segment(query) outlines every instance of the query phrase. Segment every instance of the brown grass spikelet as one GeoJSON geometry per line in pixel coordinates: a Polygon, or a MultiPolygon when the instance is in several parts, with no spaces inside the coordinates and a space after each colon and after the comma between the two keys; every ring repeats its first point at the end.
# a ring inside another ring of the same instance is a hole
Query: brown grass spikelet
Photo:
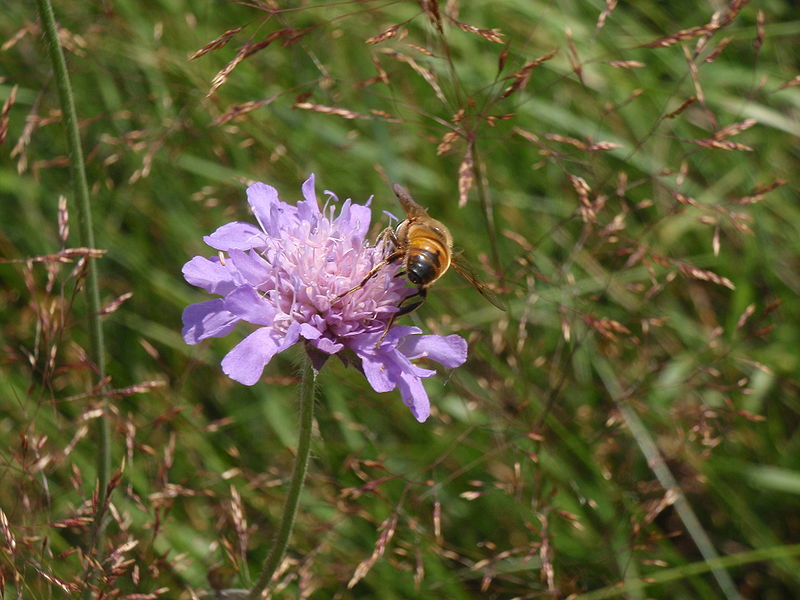
{"type": "Polygon", "coordinates": [[[735,286],[731,280],[725,277],[719,275],[709,270],[699,268],[682,261],[672,259],[671,262],[677,267],[681,274],[692,279],[710,282],[735,291],[735,286]]]}
{"type": "Polygon", "coordinates": [[[728,25],[733,21],[744,6],[748,4],[749,0],[733,0],[729,5],[727,10],[721,18],[719,13],[715,13],[706,25],[696,26],[681,30],[673,34],[660,38],[639,47],[652,48],[659,48],[672,46],[679,42],[704,36],[705,40],[700,40],[698,45],[697,52],[701,51],[705,46],[705,41],[715,32],[728,25]]]}
{"type": "Polygon", "coordinates": [[[560,314],[561,330],[562,336],[565,342],[568,343],[571,341],[571,326],[567,318],[565,313],[561,310],[560,314]]]}
{"type": "Polygon", "coordinates": [[[394,118],[391,113],[382,110],[376,109],[370,109],[370,114],[374,115],[381,118],[386,121],[397,122],[397,119],[394,118]]]}
{"type": "MultiPolygon", "coordinates": [[[[356,119],[369,120],[375,120],[378,115],[361,113],[342,108],[316,104],[308,102],[298,102],[293,105],[293,108],[305,110],[310,110],[316,112],[338,116],[350,120],[356,119]]],[[[381,115],[381,120],[385,120],[391,122],[399,122],[398,119],[391,117],[385,117],[381,115]]]]}
{"type": "Polygon", "coordinates": [[[211,87],[206,97],[212,96],[218,88],[224,84],[230,74],[243,60],[264,49],[276,40],[283,39],[283,46],[291,44],[301,38],[312,29],[312,27],[301,29],[287,28],[275,31],[271,33],[262,41],[245,45],[240,48],[236,55],[226,66],[221,69],[213,79],[211,87]]]}
{"type": "Polygon", "coordinates": [[[742,329],[753,314],[755,313],[756,307],[755,303],[750,303],[745,309],[742,313],[737,321],[736,329],[742,329]]]}
{"type": "Polygon", "coordinates": [[[782,179],[776,179],[776,180],[767,185],[757,187],[751,194],[733,199],[730,201],[734,204],[754,204],[763,201],[766,194],[786,184],[788,180],[782,179]]]}
{"type": "Polygon", "coordinates": [[[244,60],[247,55],[247,47],[242,47],[234,58],[216,74],[212,81],[211,87],[206,97],[212,96],[216,91],[220,87],[225,83],[229,74],[244,60]]]}
{"type": "Polygon", "coordinates": [[[748,4],[750,0],[731,0],[727,11],[721,21],[719,26],[725,26],[731,23],[738,15],[741,10],[748,4]]]}
{"type": "Polygon", "coordinates": [[[436,76],[434,72],[422,66],[411,57],[392,49],[385,48],[381,50],[387,56],[396,60],[407,64],[425,80],[432,89],[437,98],[444,104],[447,105],[447,100],[441,88],[436,79],[436,76]]]}
{"type": "Polygon", "coordinates": [[[38,34],[39,28],[37,23],[31,22],[25,24],[6,40],[0,47],[0,51],[5,52],[12,48],[22,39],[29,34],[38,34]]]}
{"type": "Polygon", "coordinates": [[[646,64],[640,61],[634,60],[629,60],[625,61],[609,61],[607,64],[614,67],[621,68],[629,69],[634,68],[641,68],[647,66],[646,64]]]}
{"type": "Polygon", "coordinates": [[[459,167],[458,175],[459,207],[465,206],[468,200],[468,194],[474,183],[474,174],[473,169],[474,163],[472,146],[468,144],[467,150],[464,157],[459,167]]]}
{"type": "Polygon", "coordinates": [[[238,540],[239,546],[239,550],[242,560],[246,560],[246,555],[248,543],[248,525],[241,496],[235,486],[230,486],[230,503],[231,517],[238,540]]]}
{"type": "Polygon", "coordinates": [[[2,144],[6,138],[8,129],[11,109],[15,102],[19,87],[18,85],[14,85],[9,93],[9,95],[3,105],[2,110],[0,110],[0,144],[2,144]]]}
{"type": "Polygon", "coordinates": [[[729,125],[715,132],[714,138],[720,140],[736,135],[752,127],[758,123],[755,119],[750,118],[743,121],[729,125]]]}
{"type": "Polygon", "coordinates": [[[597,142],[591,143],[584,148],[588,151],[605,151],[612,150],[616,148],[622,147],[622,145],[614,142],[599,141],[601,142],[597,142]]]}
{"type": "Polygon", "coordinates": [[[607,20],[617,5],[617,0],[606,0],[604,9],[600,14],[597,21],[595,28],[596,31],[600,31],[604,27],[607,20]]]}
{"type": "Polygon", "coordinates": [[[703,60],[706,63],[712,63],[717,58],[718,58],[725,49],[730,43],[734,39],[731,37],[724,37],[719,43],[703,60]]]}
{"type": "Polygon", "coordinates": [[[441,522],[441,502],[437,500],[434,502],[432,518],[434,529],[434,538],[437,544],[441,546],[444,540],[443,541],[441,522]]]}
{"type": "Polygon", "coordinates": [[[25,119],[25,124],[22,131],[15,145],[10,154],[11,158],[19,157],[17,164],[17,172],[22,173],[26,171],[28,167],[28,159],[26,152],[32,140],[34,132],[50,124],[59,122],[61,119],[61,110],[51,110],[47,116],[41,116],[37,114],[39,107],[38,103],[34,103],[25,119]]]}
{"type": "Polygon", "coordinates": [[[538,145],[541,144],[541,140],[538,135],[532,132],[524,130],[519,127],[515,126],[513,132],[521,137],[527,141],[538,145]]]}
{"type": "Polygon", "coordinates": [[[586,223],[594,223],[597,219],[597,214],[589,197],[592,190],[584,178],[572,174],[568,174],[569,178],[578,197],[580,206],[579,210],[582,220],[586,223]]]}
{"type": "MultiPolygon", "coordinates": [[[[695,94],[702,106],[706,106],[705,94],[701,85],[698,67],[689,49],[685,46],[683,46],[683,50],[687,65],[695,90],[695,94]]],[[[707,110],[708,115],[713,124],[716,120],[714,115],[707,110]]]]}
{"type": "Polygon", "coordinates": [[[553,133],[545,133],[545,138],[552,141],[569,145],[573,146],[580,150],[584,150],[587,148],[586,144],[582,141],[574,138],[553,133]]]}
{"type": "Polygon", "coordinates": [[[800,75],[795,76],[795,77],[781,85],[778,89],[781,90],[793,87],[800,85],[800,75]]]}
{"type": "Polygon", "coordinates": [[[526,87],[529,81],[532,71],[543,63],[553,58],[557,53],[559,49],[555,49],[547,54],[542,56],[531,62],[526,63],[523,67],[516,72],[505,78],[514,80],[504,91],[501,97],[506,98],[517,91],[522,90],[526,87]]]}
{"type": "Polygon", "coordinates": [[[6,545],[12,553],[13,553],[16,548],[16,538],[11,530],[7,516],[4,511],[0,508],[0,533],[2,533],[6,545]]]}
{"type": "Polygon", "coordinates": [[[434,57],[435,55],[433,52],[426,48],[417,44],[410,43],[406,43],[406,46],[411,49],[427,57],[434,57]]]}
{"type": "Polygon", "coordinates": [[[371,58],[372,62],[375,67],[377,74],[375,78],[387,85],[389,84],[389,78],[387,73],[383,67],[379,59],[375,54],[371,53],[371,58]]]}
{"type": "Polygon", "coordinates": [[[444,134],[441,141],[437,146],[436,154],[440,155],[444,154],[450,150],[453,144],[460,136],[459,132],[455,131],[449,131],[444,134]]]}
{"type": "Polygon", "coordinates": [[[108,315],[112,313],[117,311],[123,304],[133,296],[133,292],[126,292],[117,297],[106,305],[100,308],[99,315],[108,315]]]}
{"type": "Polygon", "coordinates": [[[717,25],[706,24],[701,26],[696,26],[682,30],[670,35],[662,37],[641,46],[647,48],[659,48],[668,47],[676,44],[681,41],[692,39],[715,31],[720,27],[717,25]]]}
{"type": "Polygon", "coordinates": [[[498,28],[489,29],[479,28],[462,22],[450,16],[448,17],[457,27],[466,32],[475,34],[493,43],[502,44],[504,43],[503,36],[504,35],[498,28]]]}
{"type": "Polygon", "coordinates": [[[542,564],[540,576],[542,580],[546,582],[547,589],[551,591],[555,591],[555,583],[554,550],[550,542],[551,536],[549,528],[549,523],[548,514],[541,512],[536,515],[541,525],[540,535],[539,556],[542,564]]]}
{"type": "Polygon", "coordinates": [[[576,75],[581,83],[584,84],[583,75],[583,66],[579,57],[578,51],[574,41],[573,34],[571,28],[567,27],[565,31],[569,52],[567,53],[570,64],[573,71],[576,75]]]}
{"type": "Polygon", "coordinates": [[[266,99],[255,101],[251,101],[231,106],[227,111],[215,119],[211,124],[215,126],[222,125],[257,109],[271,104],[277,97],[277,95],[266,99]]]}
{"type": "Polygon", "coordinates": [[[374,45],[380,43],[388,39],[393,38],[397,35],[400,29],[404,24],[396,24],[391,26],[382,32],[365,40],[365,44],[374,45]]]}
{"type": "Polygon", "coordinates": [[[687,196],[679,192],[675,192],[674,195],[675,199],[681,204],[691,206],[698,208],[701,206],[693,197],[687,196]]]}
{"type": "Polygon", "coordinates": [[[66,247],[69,235],[69,216],[66,196],[60,195],[58,199],[57,216],[58,236],[63,248],[66,247]]]}
{"type": "Polygon", "coordinates": [[[426,14],[431,22],[439,33],[443,33],[442,20],[438,5],[440,0],[419,0],[420,5],[424,14],[426,14]]]}
{"type": "Polygon", "coordinates": [[[372,554],[357,566],[351,579],[348,581],[347,588],[352,589],[359,581],[365,577],[377,561],[384,553],[395,533],[398,519],[397,514],[392,514],[379,525],[378,530],[380,533],[377,540],[372,554]]]}
{"type": "Polygon", "coordinates": [[[721,140],[714,138],[709,139],[689,140],[688,141],[701,147],[726,150],[730,150],[753,151],[753,148],[747,145],[727,140],[721,140]]]}
{"type": "Polygon", "coordinates": [[[66,593],[74,593],[80,591],[81,586],[75,583],[68,582],[60,578],[50,574],[38,567],[34,566],[34,569],[42,578],[56,586],[66,593]]]}
{"type": "Polygon", "coordinates": [[[245,27],[241,26],[226,31],[216,38],[192,54],[189,58],[189,60],[194,60],[210,52],[221,48],[228,44],[236,34],[240,32],[245,27]]]}
{"type": "Polygon", "coordinates": [[[56,253],[16,259],[10,259],[0,258],[0,263],[73,263],[75,259],[98,258],[102,257],[107,251],[104,249],[94,249],[81,247],[75,248],[68,248],[56,253]]]}
{"type": "Polygon", "coordinates": [[[604,337],[612,341],[617,341],[617,334],[630,334],[631,332],[627,327],[615,320],[604,317],[598,318],[588,314],[582,316],[582,320],[591,328],[604,337]]]}
{"type": "Polygon", "coordinates": [[[684,111],[690,106],[697,101],[697,96],[691,96],[682,102],[678,108],[671,112],[667,114],[664,118],[669,119],[676,117],[684,111]]]}

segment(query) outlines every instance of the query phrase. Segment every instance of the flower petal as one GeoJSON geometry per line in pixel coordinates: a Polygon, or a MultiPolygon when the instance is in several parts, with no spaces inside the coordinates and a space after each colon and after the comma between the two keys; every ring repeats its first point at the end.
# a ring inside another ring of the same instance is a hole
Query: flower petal
{"type": "MultiPolygon", "coordinates": [[[[234,265],[241,276],[242,282],[247,282],[252,286],[264,290],[264,284],[270,280],[273,274],[273,267],[255,251],[245,252],[237,250],[231,250],[229,260],[234,265]]],[[[268,288],[274,287],[272,286],[265,286],[268,288]]]]}
{"type": "Polygon", "coordinates": [[[427,393],[422,385],[420,378],[434,375],[435,371],[420,368],[412,364],[409,359],[396,348],[382,345],[378,351],[372,350],[357,352],[361,360],[362,371],[373,389],[378,392],[387,392],[399,387],[404,402],[410,409],[415,418],[420,422],[426,421],[430,413],[430,405],[427,393]]]}
{"type": "Polygon", "coordinates": [[[333,222],[334,226],[340,231],[346,233],[350,241],[354,248],[361,247],[362,243],[368,232],[371,219],[371,211],[368,206],[353,204],[351,200],[347,199],[342,205],[337,216],[333,222]]]}
{"type": "Polygon", "coordinates": [[[246,250],[264,246],[265,242],[264,234],[259,228],[247,223],[233,222],[222,226],[209,236],[205,236],[204,240],[206,244],[218,250],[228,251],[233,249],[246,250]]]}
{"type": "Polygon", "coordinates": [[[383,355],[370,354],[370,355],[359,354],[362,360],[362,369],[365,376],[374,390],[378,392],[387,392],[393,390],[396,386],[394,373],[390,373],[393,366],[383,355]]]}
{"type": "Polygon", "coordinates": [[[229,294],[224,299],[224,307],[228,312],[236,315],[241,319],[254,324],[260,325],[271,326],[275,318],[277,311],[275,307],[269,303],[251,286],[244,285],[239,287],[229,294]]]}
{"type": "Polygon", "coordinates": [[[217,258],[209,259],[198,255],[183,265],[182,272],[186,281],[192,285],[199,287],[210,293],[224,295],[233,290],[238,283],[235,271],[226,266],[223,266],[217,258]]]}
{"type": "Polygon", "coordinates": [[[183,327],[182,334],[186,343],[193,345],[204,339],[211,337],[223,337],[232,331],[240,318],[224,309],[224,300],[220,298],[187,306],[182,315],[183,327]]]}
{"type": "Polygon", "coordinates": [[[398,344],[398,350],[411,359],[426,357],[440,363],[447,368],[454,368],[464,363],[467,358],[467,341],[455,334],[450,336],[426,335],[409,335],[398,344]]]}
{"type": "Polygon", "coordinates": [[[247,188],[247,198],[253,212],[260,225],[269,236],[280,238],[280,231],[296,221],[296,208],[280,201],[277,190],[271,186],[259,182],[253,184],[247,188]]]}
{"type": "Polygon", "coordinates": [[[302,186],[302,192],[305,200],[297,202],[297,214],[300,220],[314,224],[317,217],[319,217],[320,213],[315,191],[315,175],[312,173],[302,186]]]}
{"type": "Polygon", "coordinates": [[[322,335],[318,329],[307,323],[301,323],[300,326],[300,335],[304,338],[308,340],[314,340],[318,339],[322,335]]]}
{"type": "Polygon", "coordinates": [[[344,344],[335,342],[327,337],[321,337],[314,341],[313,346],[322,352],[329,354],[334,354],[338,352],[343,348],[344,348],[344,344]]]}
{"type": "Polygon", "coordinates": [[[290,327],[285,336],[270,327],[262,327],[248,336],[228,353],[222,360],[222,369],[230,378],[245,385],[254,385],[260,378],[264,368],[275,355],[295,343],[299,336],[299,327],[290,327]]]}
{"type": "Polygon", "coordinates": [[[407,372],[402,372],[400,377],[397,383],[404,403],[409,407],[414,417],[420,422],[424,422],[430,416],[430,405],[429,398],[419,377],[407,372]]]}

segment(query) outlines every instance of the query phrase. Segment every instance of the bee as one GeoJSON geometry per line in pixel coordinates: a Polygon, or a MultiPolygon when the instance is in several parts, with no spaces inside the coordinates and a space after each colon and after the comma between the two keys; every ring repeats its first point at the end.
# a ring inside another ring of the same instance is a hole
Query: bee
{"type": "Polygon", "coordinates": [[[427,296],[428,288],[443,276],[450,266],[497,308],[505,311],[505,306],[496,294],[477,278],[459,255],[453,253],[453,240],[449,229],[441,222],[429,216],[426,209],[414,201],[408,191],[398,184],[394,184],[393,189],[407,217],[398,224],[395,230],[388,228],[379,236],[379,240],[388,241],[391,249],[381,262],[373,267],[360,283],[340,296],[343,297],[360,289],[386,265],[402,260],[402,268],[399,274],[405,273],[410,282],[417,287],[417,292],[404,300],[399,311],[393,314],[383,336],[385,336],[395,319],[413,312],[423,304],[427,296]],[[405,302],[416,297],[419,299],[407,304],[405,302]]]}

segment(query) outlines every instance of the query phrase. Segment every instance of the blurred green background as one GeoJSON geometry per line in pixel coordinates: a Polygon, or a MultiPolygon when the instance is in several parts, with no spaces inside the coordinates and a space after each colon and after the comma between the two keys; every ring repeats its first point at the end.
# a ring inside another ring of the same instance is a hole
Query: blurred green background
{"type": "MultiPolygon", "coordinates": [[[[452,272],[435,285],[427,305],[405,320],[440,334],[459,333],[471,342],[468,364],[425,381],[434,409],[428,423],[417,424],[396,393],[376,394],[357,371],[332,360],[320,375],[313,457],[297,523],[273,598],[706,598],[737,597],[772,599],[800,595],[800,403],[797,348],[800,341],[800,205],[798,201],[800,12],[792,1],[724,2],[479,1],[439,4],[407,2],[110,1],[54,4],[75,95],[93,203],[103,304],[133,294],[104,319],[111,390],[112,462],[121,479],[113,492],[97,597],[188,597],[213,587],[247,587],[268,550],[290,474],[296,435],[297,347],[273,359],[261,384],[247,389],[221,373],[219,360],[246,332],[190,347],[180,337],[181,310],[208,297],[182,281],[181,266],[195,254],[210,254],[201,237],[231,220],[250,220],[243,189],[251,180],[270,183],[291,203],[301,198],[300,185],[313,171],[319,189],[362,202],[374,194],[375,234],[386,224],[380,210],[399,213],[389,184],[399,182],[451,228],[456,244],[508,301],[508,312],[497,311],[452,272]],[[230,42],[190,61],[192,55],[228,30],[230,42]],[[238,56],[244,57],[214,90],[211,81],[238,56]],[[709,563],[698,548],[704,538],[722,559],[709,563]],[[470,187],[460,208],[458,186],[470,187]],[[396,35],[367,43],[387,29],[396,35]]],[[[1,330],[0,491],[0,594],[44,599],[82,591],[91,527],[77,518],[91,516],[97,454],[95,379],[86,358],[87,324],[81,277],[72,264],[24,260],[60,251],[58,197],[68,196],[71,232],[66,247],[78,246],[66,147],[52,69],[33,4],[11,0],[0,23],[0,102],[17,90],[0,153],[1,330]]]]}

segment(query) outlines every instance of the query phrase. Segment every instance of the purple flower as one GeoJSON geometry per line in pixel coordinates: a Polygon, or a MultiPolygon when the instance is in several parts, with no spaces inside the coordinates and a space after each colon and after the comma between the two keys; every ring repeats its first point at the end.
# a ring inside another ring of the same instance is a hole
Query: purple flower
{"type": "MultiPolygon", "coordinates": [[[[182,267],[186,281],[220,297],[186,307],[183,313],[183,340],[194,345],[206,338],[227,336],[241,320],[258,327],[224,357],[221,368],[229,377],[246,385],[254,385],[274,355],[303,340],[318,370],[328,356],[347,350],[374,390],[385,393],[399,387],[402,398],[419,422],[427,420],[431,406],[420,379],[436,374],[411,362],[424,356],[452,369],[466,362],[467,342],[459,336],[422,335],[417,327],[393,326],[381,341],[381,337],[401,301],[415,292],[404,277],[396,277],[399,265],[386,265],[360,289],[339,299],[340,295],[355,287],[386,254],[382,245],[370,246],[365,240],[371,220],[371,208],[346,200],[337,211],[328,202],[321,212],[317,203],[313,175],[302,185],[304,199],[294,206],[281,202],[275,188],[258,182],[247,188],[248,201],[259,226],[236,222],[224,225],[203,241],[219,252],[219,257],[194,257],[182,267]]],[[[325,193],[338,202],[333,192],[325,193]]]]}

